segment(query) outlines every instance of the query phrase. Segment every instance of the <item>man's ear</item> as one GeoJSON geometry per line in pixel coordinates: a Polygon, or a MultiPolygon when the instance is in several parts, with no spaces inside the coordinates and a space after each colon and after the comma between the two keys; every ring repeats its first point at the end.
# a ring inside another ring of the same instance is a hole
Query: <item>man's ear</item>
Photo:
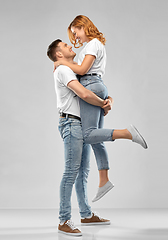
{"type": "Polygon", "coordinates": [[[59,51],[57,51],[56,54],[57,58],[62,58],[63,56],[63,54],[59,51]]]}

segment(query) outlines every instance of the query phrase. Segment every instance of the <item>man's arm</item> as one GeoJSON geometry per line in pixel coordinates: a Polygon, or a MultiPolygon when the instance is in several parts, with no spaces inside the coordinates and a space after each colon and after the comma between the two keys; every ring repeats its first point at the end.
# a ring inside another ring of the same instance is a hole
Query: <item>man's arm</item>
{"type": "Polygon", "coordinates": [[[77,95],[82,99],[88,103],[93,105],[102,107],[106,104],[106,100],[104,100],[100,98],[95,94],[91,91],[87,89],[81,84],[77,81],[79,80],[73,80],[69,82],[67,86],[77,95]]]}

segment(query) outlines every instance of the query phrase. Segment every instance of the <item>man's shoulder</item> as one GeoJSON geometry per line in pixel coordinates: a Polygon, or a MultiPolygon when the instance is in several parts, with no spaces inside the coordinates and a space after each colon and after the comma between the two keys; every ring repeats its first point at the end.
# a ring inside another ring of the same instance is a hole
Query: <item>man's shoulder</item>
{"type": "Polygon", "coordinates": [[[68,67],[64,65],[60,65],[59,68],[58,66],[54,72],[54,78],[57,79],[61,79],[66,77],[72,75],[75,77],[75,75],[73,71],[68,67]]]}
{"type": "Polygon", "coordinates": [[[73,73],[73,72],[69,67],[64,65],[61,65],[58,67],[57,68],[55,71],[57,74],[60,73],[64,74],[69,73],[73,73]]]}
{"type": "Polygon", "coordinates": [[[77,78],[75,73],[68,67],[64,65],[60,65],[59,68],[58,66],[54,73],[54,77],[55,81],[57,81],[65,84],[65,85],[72,80],[76,80],[77,78]]]}

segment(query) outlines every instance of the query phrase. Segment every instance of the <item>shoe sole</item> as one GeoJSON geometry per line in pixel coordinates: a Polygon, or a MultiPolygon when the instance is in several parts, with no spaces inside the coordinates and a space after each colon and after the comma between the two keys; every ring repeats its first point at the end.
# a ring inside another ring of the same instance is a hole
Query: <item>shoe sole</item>
{"type": "Polygon", "coordinates": [[[58,229],[58,233],[64,234],[72,236],[82,236],[82,233],[70,233],[59,230],[58,229]]]}
{"type": "Polygon", "coordinates": [[[137,133],[139,137],[143,140],[144,146],[143,146],[146,150],[148,148],[147,144],[145,140],[139,132],[135,126],[131,125],[131,126],[137,133]]]}
{"type": "Polygon", "coordinates": [[[99,200],[100,199],[114,187],[114,185],[110,186],[105,192],[102,192],[104,193],[100,195],[96,200],[92,200],[92,202],[95,202],[99,200]]]}
{"type": "Polygon", "coordinates": [[[110,222],[93,222],[95,223],[91,222],[93,223],[81,223],[82,226],[97,225],[110,225],[112,223],[110,222]]]}

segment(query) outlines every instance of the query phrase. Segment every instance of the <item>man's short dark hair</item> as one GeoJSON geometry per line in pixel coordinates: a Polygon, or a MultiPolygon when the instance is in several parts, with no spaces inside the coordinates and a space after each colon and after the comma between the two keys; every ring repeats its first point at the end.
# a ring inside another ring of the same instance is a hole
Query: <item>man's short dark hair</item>
{"type": "Polygon", "coordinates": [[[57,51],[56,48],[57,48],[59,43],[63,41],[59,39],[58,39],[54,41],[48,46],[47,52],[47,56],[54,62],[57,61],[56,52],[57,51]]]}

